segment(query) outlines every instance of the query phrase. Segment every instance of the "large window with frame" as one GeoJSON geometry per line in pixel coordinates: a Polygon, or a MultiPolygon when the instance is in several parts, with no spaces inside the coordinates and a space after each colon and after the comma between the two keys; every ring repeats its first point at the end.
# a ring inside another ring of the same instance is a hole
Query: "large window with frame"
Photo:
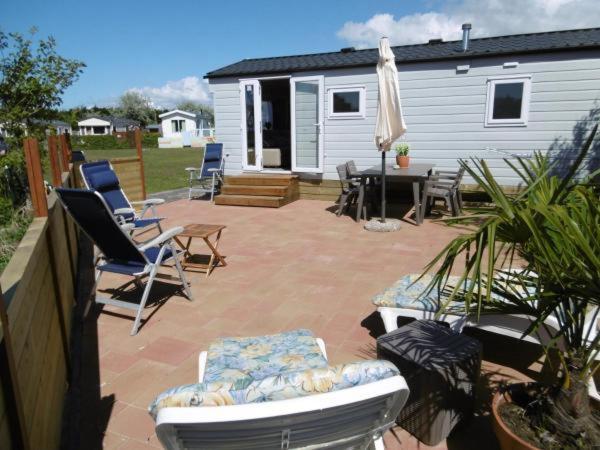
{"type": "Polygon", "coordinates": [[[531,77],[527,75],[520,75],[518,76],[488,78],[487,85],[487,97],[485,125],[490,127],[499,126],[526,126],[528,121],[529,105],[531,86],[531,77]]]}
{"type": "Polygon", "coordinates": [[[365,86],[345,86],[343,87],[331,87],[328,91],[328,108],[329,112],[328,117],[332,119],[341,118],[365,118],[365,86]]]}

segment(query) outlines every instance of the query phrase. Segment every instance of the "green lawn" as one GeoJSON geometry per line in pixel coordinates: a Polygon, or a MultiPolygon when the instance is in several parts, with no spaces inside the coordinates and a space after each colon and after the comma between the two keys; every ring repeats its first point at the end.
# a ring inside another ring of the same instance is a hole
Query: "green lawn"
{"type": "MultiPolygon", "coordinates": [[[[202,162],[203,152],[203,148],[176,148],[170,149],[144,148],[143,156],[146,181],[146,192],[149,194],[162,191],[188,187],[188,175],[184,168],[189,167],[200,167],[202,162]]],[[[125,150],[86,150],[85,152],[87,161],[103,159],[121,158],[135,156],[137,152],[133,149],[125,150]]]]}

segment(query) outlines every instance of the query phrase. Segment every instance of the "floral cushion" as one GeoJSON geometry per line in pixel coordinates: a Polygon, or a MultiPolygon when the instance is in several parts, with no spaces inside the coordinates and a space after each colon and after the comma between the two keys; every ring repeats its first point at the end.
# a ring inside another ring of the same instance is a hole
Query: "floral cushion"
{"type": "Polygon", "coordinates": [[[203,382],[210,382],[243,379],[241,378],[260,379],[268,377],[302,370],[326,367],[327,362],[320,349],[314,336],[309,330],[300,329],[279,334],[255,337],[233,338],[223,338],[216,341],[209,346],[205,374],[203,382]]]}
{"type": "MultiPolygon", "coordinates": [[[[449,277],[446,289],[439,295],[438,289],[434,289],[425,295],[423,294],[432,279],[432,275],[424,275],[418,282],[417,280],[421,275],[415,274],[411,274],[403,277],[382,293],[375,296],[372,300],[373,304],[379,307],[387,307],[413,309],[425,311],[436,312],[440,309],[440,302],[444,302],[450,294],[453,287],[458,283],[460,278],[453,276],[449,277]]],[[[455,310],[457,313],[464,310],[464,304],[452,301],[448,306],[446,311],[450,311],[455,310]]]]}
{"type": "Polygon", "coordinates": [[[286,373],[282,375],[276,375],[254,380],[248,377],[235,380],[216,381],[185,385],[169,389],[159,395],[149,407],[149,412],[155,420],[160,409],[167,407],[189,407],[218,406],[265,402],[282,400],[335,391],[369,383],[399,375],[398,369],[391,363],[383,360],[369,360],[333,366],[286,373]]]}

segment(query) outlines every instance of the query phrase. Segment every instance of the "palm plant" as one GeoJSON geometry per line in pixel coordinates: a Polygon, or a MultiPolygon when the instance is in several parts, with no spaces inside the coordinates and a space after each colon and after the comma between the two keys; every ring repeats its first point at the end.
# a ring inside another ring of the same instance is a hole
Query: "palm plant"
{"type": "Polygon", "coordinates": [[[553,429],[577,447],[582,442],[599,442],[599,428],[591,411],[587,385],[598,366],[595,362],[600,353],[600,334],[595,330],[600,304],[600,204],[597,187],[592,182],[597,172],[583,179],[576,176],[592,144],[598,125],[596,125],[564,179],[553,175],[553,165],[548,157],[536,152],[531,160],[521,158],[507,162],[523,181],[524,189],[516,195],[505,194],[483,160],[460,161],[463,167],[492,200],[490,206],[474,208],[470,214],[448,220],[449,225],[465,227],[468,231],[452,241],[428,265],[426,271],[436,271],[428,290],[444,288],[453,269],[464,261],[460,283],[453,287],[452,293],[442,307],[440,314],[451,301],[462,300],[467,311],[475,315],[489,313],[524,314],[531,318],[530,325],[524,334],[540,333],[544,328],[551,338],[545,348],[557,350],[561,363],[561,376],[545,414],[553,429]],[[547,325],[548,318],[558,325],[554,328],[547,325]]]}

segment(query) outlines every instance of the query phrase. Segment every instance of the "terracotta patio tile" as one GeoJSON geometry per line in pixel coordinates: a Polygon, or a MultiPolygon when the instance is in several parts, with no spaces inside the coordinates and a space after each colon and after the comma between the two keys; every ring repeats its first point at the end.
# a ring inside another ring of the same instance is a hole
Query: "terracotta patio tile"
{"type": "Polygon", "coordinates": [[[146,410],[141,408],[131,406],[126,408],[121,412],[112,418],[111,417],[110,426],[111,432],[119,434],[142,443],[149,443],[151,438],[154,434],[154,422],[146,410]]]}
{"type": "Polygon", "coordinates": [[[130,354],[126,354],[115,351],[110,351],[101,357],[101,367],[108,370],[112,371],[118,374],[124,371],[133,365],[139,358],[138,356],[130,354]]]}
{"type": "Polygon", "coordinates": [[[162,336],[147,346],[139,353],[141,357],[176,366],[190,356],[193,352],[197,350],[197,346],[185,341],[164,336],[162,336]]]}

